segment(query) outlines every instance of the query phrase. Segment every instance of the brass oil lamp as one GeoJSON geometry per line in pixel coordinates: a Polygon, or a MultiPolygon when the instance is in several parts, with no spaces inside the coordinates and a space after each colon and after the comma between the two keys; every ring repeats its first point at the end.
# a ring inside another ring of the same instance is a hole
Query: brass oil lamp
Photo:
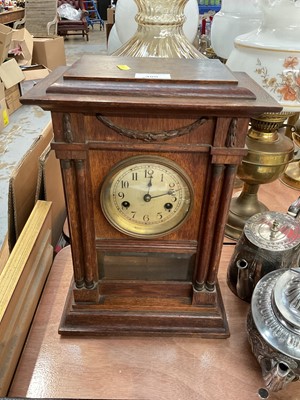
{"type": "Polygon", "coordinates": [[[252,215],[269,210],[263,203],[259,201],[257,196],[259,185],[275,181],[285,170],[289,162],[293,159],[294,147],[292,140],[278,131],[290,114],[286,112],[279,113],[266,113],[259,117],[251,119],[251,126],[247,136],[246,145],[248,148],[248,153],[244,158],[238,169],[237,174],[238,178],[243,181],[243,188],[239,196],[232,199],[228,218],[225,230],[225,235],[231,239],[238,240],[242,233],[245,223],[252,215]]]}
{"type": "Polygon", "coordinates": [[[283,174],[288,164],[293,158],[293,144],[290,138],[285,138],[278,131],[283,125],[284,121],[300,111],[300,82],[299,78],[300,70],[300,43],[298,39],[300,34],[300,12],[299,1],[283,0],[258,0],[258,4],[262,12],[262,20],[259,28],[239,36],[234,39],[234,48],[230,54],[226,64],[232,71],[242,71],[246,73],[259,85],[278,101],[284,110],[279,114],[273,115],[269,113],[265,114],[259,119],[252,119],[247,145],[249,150],[249,154],[242,163],[238,175],[245,184],[241,196],[232,202],[227,229],[227,236],[234,238],[239,238],[245,220],[255,213],[265,211],[266,207],[257,201],[257,192],[259,184],[272,182],[283,174]]]}

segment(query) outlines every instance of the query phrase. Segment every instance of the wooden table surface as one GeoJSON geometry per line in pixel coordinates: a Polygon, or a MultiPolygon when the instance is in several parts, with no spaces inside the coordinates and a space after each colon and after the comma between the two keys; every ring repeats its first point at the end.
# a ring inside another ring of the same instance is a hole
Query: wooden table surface
{"type": "Polygon", "coordinates": [[[25,13],[25,9],[23,8],[19,8],[19,7],[14,9],[1,12],[0,15],[0,23],[4,24],[8,24],[24,18],[25,13]]]}
{"type": "MultiPolygon", "coordinates": [[[[231,333],[228,339],[207,339],[184,337],[109,337],[105,338],[93,337],[61,337],[57,332],[72,274],[71,256],[69,247],[62,250],[55,259],[18,367],[9,392],[10,397],[29,397],[103,399],[200,400],[253,400],[258,399],[257,390],[264,385],[259,365],[251,352],[248,342],[245,327],[246,316],[249,305],[232,294],[226,283],[226,271],[234,246],[229,244],[224,246],[219,273],[219,280],[231,333]]],[[[289,203],[299,197],[299,192],[285,188],[280,182],[276,182],[259,190],[265,192],[264,198],[268,200],[267,205],[274,210],[286,211],[289,203]]],[[[279,400],[300,400],[300,382],[294,382],[282,391],[270,395],[270,399],[279,400]]]]}

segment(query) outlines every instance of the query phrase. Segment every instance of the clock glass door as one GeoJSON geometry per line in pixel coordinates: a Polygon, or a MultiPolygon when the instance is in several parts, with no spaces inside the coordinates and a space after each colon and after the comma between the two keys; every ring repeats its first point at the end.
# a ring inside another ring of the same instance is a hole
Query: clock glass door
{"type": "Polygon", "coordinates": [[[100,279],[125,280],[167,281],[192,281],[193,276],[194,255],[187,254],[165,253],[157,253],[121,252],[117,253],[109,252],[102,252],[98,251],[99,269],[99,273],[100,279]]]}

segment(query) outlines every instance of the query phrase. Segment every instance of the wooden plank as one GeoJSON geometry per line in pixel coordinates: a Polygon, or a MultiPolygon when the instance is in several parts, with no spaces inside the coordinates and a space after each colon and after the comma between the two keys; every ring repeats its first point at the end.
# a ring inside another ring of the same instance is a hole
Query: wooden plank
{"type": "Polygon", "coordinates": [[[1,272],[0,277],[0,357],[1,361],[0,368],[0,396],[6,396],[12,378],[30,326],[36,307],[53,259],[53,248],[51,245],[51,202],[38,201],[29,218],[6,264],[1,272]]]}
{"type": "Polygon", "coordinates": [[[1,248],[0,249],[0,275],[9,257],[10,252],[9,251],[8,240],[7,235],[6,235],[1,248]]]}

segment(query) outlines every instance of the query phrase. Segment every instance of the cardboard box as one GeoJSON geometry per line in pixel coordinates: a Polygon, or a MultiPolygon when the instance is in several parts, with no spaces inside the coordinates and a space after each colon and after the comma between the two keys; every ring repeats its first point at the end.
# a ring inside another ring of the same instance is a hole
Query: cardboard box
{"type": "Polygon", "coordinates": [[[10,115],[19,108],[20,108],[22,104],[20,102],[20,89],[19,84],[17,84],[8,89],[6,89],[5,92],[5,98],[8,114],[10,115]]]}
{"type": "Polygon", "coordinates": [[[23,75],[24,73],[25,80],[39,80],[44,78],[49,75],[50,71],[47,67],[43,65],[36,64],[23,68],[22,69],[23,75]]]}
{"type": "Polygon", "coordinates": [[[27,65],[31,65],[33,49],[33,38],[31,34],[24,28],[23,29],[13,30],[12,35],[9,53],[9,55],[14,57],[19,65],[25,66],[27,65]]]}
{"type": "Polygon", "coordinates": [[[5,89],[8,89],[24,80],[25,77],[21,69],[17,63],[15,59],[10,59],[0,65],[0,78],[3,83],[4,83],[5,89]]]}
{"type": "Polygon", "coordinates": [[[52,71],[57,67],[60,66],[66,65],[66,58],[64,44],[64,37],[50,37],[46,38],[33,38],[33,51],[32,64],[41,64],[45,66],[52,71]]]}
{"type": "Polygon", "coordinates": [[[51,241],[54,248],[57,244],[63,231],[63,227],[66,217],[66,211],[63,186],[59,160],[55,157],[55,152],[49,147],[53,137],[52,123],[50,122],[16,167],[12,174],[9,182],[8,217],[8,241],[9,249],[11,252],[30,214],[38,200],[46,200],[52,202],[52,237],[51,241]]]}
{"type": "Polygon", "coordinates": [[[30,65],[32,66],[24,67],[22,71],[25,77],[25,79],[20,83],[21,95],[23,95],[34,86],[42,79],[49,75],[50,71],[48,68],[42,65],[30,65]]]}
{"type": "Polygon", "coordinates": [[[115,22],[115,8],[107,8],[107,23],[110,24],[114,24],[115,22]]]}
{"type": "Polygon", "coordinates": [[[51,141],[53,137],[52,123],[50,122],[43,131],[40,136],[30,148],[13,171],[10,178],[9,183],[8,214],[8,241],[9,249],[11,252],[23,228],[28,218],[34,207],[36,199],[36,191],[40,167],[39,158],[51,141]]]}
{"type": "Polygon", "coordinates": [[[24,79],[24,75],[22,71],[17,63],[15,59],[10,59],[0,65],[0,78],[4,85],[5,89],[5,97],[7,108],[9,115],[10,115],[17,109],[21,106],[20,100],[20,92],[19,83],[24,79]]]}
{"type": "Polygon", "coordinates": [[[0,64],[7,58],[9,50],[11,44],[12,34],[13,30],[9,27],[3,24],[0,24],[0,64]]]}
{"type": "Polygon", "coordinates": [[[62,178],[59,160],[56,158],[54,150],[51,149],[49,144],[39,158],[39,168],[36,192],[36,201],[41,200],[45,200],[52,203],[52,244],[55,249],[63,232],[63,227],[66,217],[66,211],[62,178]]]}
{"type": "Polygon", "coordinates": [[[0,83],[0,131],[6,126],[8,125],[9,121],[8,113],[5,98],[5,88],[3,83],[1,81],[0,83]]]}

